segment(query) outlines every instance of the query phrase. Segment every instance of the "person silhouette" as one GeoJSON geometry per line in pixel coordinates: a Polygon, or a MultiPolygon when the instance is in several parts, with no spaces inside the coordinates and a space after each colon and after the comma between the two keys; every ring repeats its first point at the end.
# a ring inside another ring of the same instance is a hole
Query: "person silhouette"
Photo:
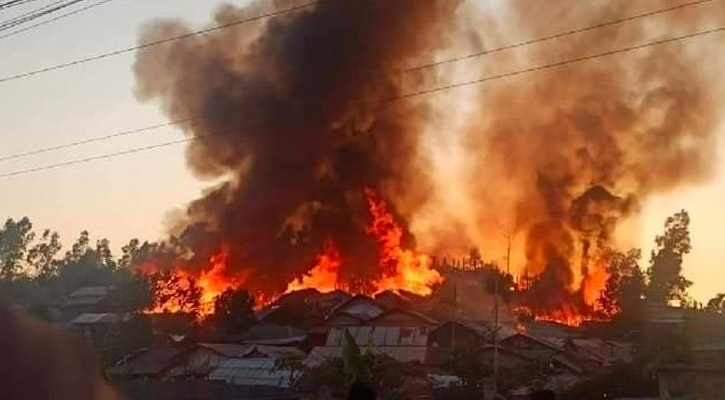
{"type": "Polygon", "coordinates": [[[544,390],[533,393],[531,397],[531,400],[556,400],[556,396],[554,392],[550,390],[544,390]]]}
{"type": "Polygon", "coordinates": [[[351,386],[346,400],[376,400],[377,396],[376,391],[369,385],[357,379],[351,386]]]}
{"type": "Polygon", "coordinates": [[[0,388],[0,399],[47,400],[115,400],[119,398],[102,377],[100,365],[94,352],[82,338],[73,336],[47,324],[24,316],[0,303],[0,374],[3,378],[0,388]]]}

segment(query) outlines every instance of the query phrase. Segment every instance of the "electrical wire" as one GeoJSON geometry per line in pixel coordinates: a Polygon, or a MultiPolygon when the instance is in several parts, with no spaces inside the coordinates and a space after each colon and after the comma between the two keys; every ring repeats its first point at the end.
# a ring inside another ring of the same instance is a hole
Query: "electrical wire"
{"type": "Polygon", "coordinates": [[[51,23],[74,15],[83,12],[100,6],[108,3],[115,0],[103,0],[98,2],[91,4],[70,12],[65,13],[49,19],[15,30],[9,33],[4,34],[0,34],[0,40],[40,27],[51,23]]]}
{"type": "Polygon", "coordinates": [[[8,20],[0,22],[0,31],[8,30],[12,28],[45,16],[87,0],[60,0],[37,9],[8,20]]]}
{"type": "MultiPolygon", "coordinates": [[[[492,81],[555,68],[567,65],[634,51],[653,46],[677,42],[697,37],[718,33],[725,32],[725,27],[719,27],[686,35],[662,39],[638,45],[621,48],[605,52],[570,59],[509,72],[458,83],[405,94],[390,98],[381,102],[380,106],[411,98],[488,82],[492,81]]],[[[120,156],[198,140],[202,140],[210,137],[224,135],[211,133],[205,135],[152,145],[134,148],[114,153],[110,153],[38,167],[0,174],[0,179],[6,178],[88,162],[120,156]]]]}
{"type": "Polygon", "coordinates": [[[81,64],[99,60],[168,43],[186,39],[192,37],[209,33],[220,30],[229,28],[247,23],[253,22],[301,11],[312,6],[319,4],[323,0],[317,0],[277,11],[271,12],[248,18],[234,21],[213,27],[195,31],[180,35],[154,41],[135,46],[128,47],[105,53],[87,57],[68,62],[47,67],[40,69],[17,74],[0,78],[0,83],[6,82],[66,68],[81,64]]]}
{"type": "Polygon", "coordinates": [[[437,67],[446,64],[458,62],[517,48],[545,42],[560,38],[629,22],[683,9],[712,2],[717,0],[698,0],[681,4],[671,7],[643,13],[609,21],[599,23],[589,26],[570,30],[512,44],[472,53],[412,67],[402,70],[402,72],[410,72],[437,67]]]}
{"type": "MultiPolygon", "coordinates": [[[[600,23],[590,26],[566,31],[543,37],[533,39],[484,51],[451,58],[448,59],[409,68],[399,72],[409,72],[421,70],[425,68],[430,68],[445,64],[469,59],[480,56],[511,49],[543,42],[592,30],[610,26],[648,17],[665,13],[714,1],[715,0],[699,0],[686,3],[671,7],[635,15],[620,19],[600,23]]],[[[29,152],[0,157],[0,162],[51,151],[76,146],[95,141],[104,140],[120,136],[152,130],[158,126],[152,126],[136,129],[125,133],[113,134],[52,147],[45,148],[29,152]]],[[[182,120],[171,122],[171,125],[188,121],[194,118],[188,118],[182,120]]],[[[309,2],[305,7],[314,4],[309,2]]],[[[4,37],[0,35],[0,40],[4,37]]]]}
{"type": "Polygon", "coordinates": [[[0,4],[0,10],[6,9],[15,6],[21,5],[32,2],[38,0],[12,0],[1,3],[0,4]]]}
{"type": "MultiPolygon", "coordinates": [[[[111,57],[146,48],[184,39],[236,26],[242,24],[300,11],[321,3],[321,0],[317,0],[286,9],[232,22],[214,27],[191,32],[186,34],[159,40],[140,45],[125,48],[43,68],[0,78],[1,83],[33,76],[111,57]]],[[[717,0],[698,0],[671,7],[606,22],[582,28],[567,31],[523,42],[440,61],[403,70],[400,72],[407,72],[424,69],[468,59],[527,45],[544,42],[558,38],[631,21],[703,4],[712,2],[717,0]]]]}
{"type": "Polygon", "coordinates": [[[160,124],[143,127],[102,136],[98,136],[78,141],[52,146],[41,148],[26,152],[0,157],[0,162],[8,161],[29,156],[77,146],[119,137],[127,136],[135,134],[159,129],[160,128],[174,126],[191,122],[194,119],[188,118],[160,124]]]}

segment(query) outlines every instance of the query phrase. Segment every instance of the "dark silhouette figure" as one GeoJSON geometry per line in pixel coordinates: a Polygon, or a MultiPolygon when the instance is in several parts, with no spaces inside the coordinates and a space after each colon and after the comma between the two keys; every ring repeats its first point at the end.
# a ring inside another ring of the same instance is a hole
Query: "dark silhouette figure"
{"type": "Polygon", "coordinates": [[[536,392],[531,396],[531,400],[556,400],[556,396],[554,392],[550,390],[545,390],[536,392]]]}
{"type": "Polygon", "coordinates": [[[22,316],[0,304],[0,375],[3,379],[0,385],[0,399],[47,400],[116,400],[116,396],[104,381],[94,353],[82,339],[62,332],[44,323],[22,316]]]}
{"type": "Polygon", "coordinates": [[[348,395],[347,400],[376,400],[377,396],[376,391],[369,385],[361,381],[356,380],[350,388],[348,395]]]}

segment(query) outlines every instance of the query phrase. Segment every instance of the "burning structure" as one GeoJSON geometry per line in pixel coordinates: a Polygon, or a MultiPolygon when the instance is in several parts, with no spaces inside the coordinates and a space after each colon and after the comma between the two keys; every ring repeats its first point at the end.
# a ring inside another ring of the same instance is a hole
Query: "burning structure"
{"type": "MultiPolygon", "coordinates": [[[[556,6],[523,1],[492,3],[491,9],[459,0],[323,0],[288,14],[139,51],[135,68],[140,99],[158,101],[165,113],[174,120],[194,117],[183,129],[193,139],[187,153],[189,166],[198,176],[222,181],[190,204],[171,230],[172,239],[144,263],[157,269],[168,268],[200,281],[206,298],[230,286],[242,286],[263,297],[307,287],[365,293],[402,289],[427,295],[442,278],[431,266],[429,254],[455,252],[477,245],[492,254],[500,254],[500,221],[514,221],[524,240],[514,247],[514,267],[534,277],[526,288],[525,305],[532,314],[574,323],[592,310],[607,275],[599,254],[614,243],[618,225],[634,216],[650,195],[704,179],[711,173],[718,104],[708,95],[722,80],[704,66],[707,41],[651,46],[629,54],[582,62],[445,95],[416,96],[422,92],[467,80],[467,76],[495,75],[642,43],[664,32],[682,35],[721,21],[723,13],[694,7],[627,24],[620,24],[486,57],[433,68],[409,69],[447,56],[506,45],[508,38],[549,36],[554,21],[574,21],[582,27],[656,8],[656,2],[556,6]],[[497,24],[497,18],[517,16],[517,24],[497,24]]],[[[140,42],[188,33],[188,28],[180,21],[158,20],[146,26],[140,42]]],[[[242,8],[220,7],[214,21],[220,24],[262,14],[269,1],[242,8]]],[[[277,10],[295,6],[296,2],[273,2],[277,10]]]]}

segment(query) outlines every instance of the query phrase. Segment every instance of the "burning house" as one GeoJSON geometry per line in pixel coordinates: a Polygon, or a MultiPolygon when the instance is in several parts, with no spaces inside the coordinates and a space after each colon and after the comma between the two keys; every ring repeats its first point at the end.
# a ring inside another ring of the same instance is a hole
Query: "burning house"
{"type": "MultiPolygon", "coordinates": [[[[388,290],[430,295],[443,278],[432,265],[431,253],[455,253],[474,245],[492,253],[499,253],[489,221],[504,218],[518,231],[523,239],[511,244],[513,272],[526,277],[517,289],[525,293],[517,310],[543,320],[554,320],[576,325],[597,316],[597,298],[607,278],[605,255],[623,222],[635,219],[648,197],[706,178],[712,169],[717,107],[705,100],[708,73],[695,61],[706,54],[699,47],[688,47],[688,57],[681,57],[676,45],[652,46],[631,55],[568,66],[565,73],[550,71],[468,92],[466,111],[434,96],[415,95],[452,80],[453,67],[409,69],[444,54],[456,41],[495,47],[504,36],[492,25],[477,29],[486,12],[470,2],[442,0],[360,1],[325,0],[287,15],[139,51],[135,67],[138,98],[157,102],[173,121],[195,117],[181,127],[192,140],[187,151],[189,166],[197,175],[222,181],[191,203],[170,228],[170,240],[135,264],[145,271],[169,271],[183,280],[193,280],[202,292],[203,314],[210,314],[214,296],[229,287],[247,287],[261,305],[284,293],[312,287],[324,292],[340,289],[370,295],[388,290]],[[465,162],[443,163],[445,150],[460,154],[465,162]]],[[[644,23],[611,26],[612,35],[581,35],[522,50],[519,59],[537,63],[542,58],[554,56],[564,59],[583,49],[610,49],[610,36],[628,44],[638,43],[657,29],[644,23]]],[[[556,7],[516,2],[501,6],[525,19],[513,36],[538,37],[541,23],[556,7]]],[[[635,7],[634,3],[615,7],[566,5],[569,18],[582,22],[627,16],[635,7]]],[[[145,26],[141,42],[182,34],[190,30],[180,21],[158,20],[145,26]]],[[[687,11],[665,17],[669,30],[678,31],[717,17],[687,11]]],[[[265,5],[256,3],[246,8],[222,7],[215,15],[217,22],[236,20],[263,10],[265,5]]],[[[492,69],[517,69],[511,58],[491,58],[492,69]]],[[[158,310],[179,309],[173,304],[157,304],[158,310]]]]}

